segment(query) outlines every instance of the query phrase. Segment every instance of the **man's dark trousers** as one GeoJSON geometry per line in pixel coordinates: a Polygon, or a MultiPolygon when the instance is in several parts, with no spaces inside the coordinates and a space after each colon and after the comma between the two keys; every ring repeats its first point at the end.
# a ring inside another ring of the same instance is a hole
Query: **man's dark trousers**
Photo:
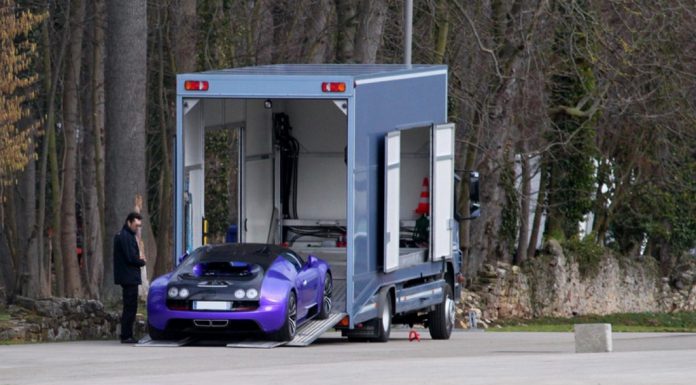
{"type": "Polygon", "coordinates": [[[133,284],[131,285],[121,285],[122,287],[123,309],[121,317],[121,333],[120,338],[123,340],[133,338],[133,326],[136,315],[138,303],[138,284],[133,284]]]}

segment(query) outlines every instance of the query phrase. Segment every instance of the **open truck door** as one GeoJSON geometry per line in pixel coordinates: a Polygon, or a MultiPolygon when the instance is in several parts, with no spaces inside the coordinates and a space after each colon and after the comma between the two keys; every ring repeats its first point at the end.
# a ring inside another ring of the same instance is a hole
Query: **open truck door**
{"type": "Polygon", "coordinates": [[[430,241],[432,261],[450,259],[452,251],[452,225],[454,210],[453,188],[454,162],[454,124],[433,125],[432,137],[433,141],[432,185],[431,216],[430,241]]]}
{"type": "Polygon", "coordinates": [[[399,214],[400,208],[400,173],[401,143],[401,135],[400,131],[395,131],[388,133],[385,137],[385,196],[384,202],[385,207],[384,218],[384,261],[383,272],[390,272],[398,269],[399,265],[400,218],[399,214]]]}

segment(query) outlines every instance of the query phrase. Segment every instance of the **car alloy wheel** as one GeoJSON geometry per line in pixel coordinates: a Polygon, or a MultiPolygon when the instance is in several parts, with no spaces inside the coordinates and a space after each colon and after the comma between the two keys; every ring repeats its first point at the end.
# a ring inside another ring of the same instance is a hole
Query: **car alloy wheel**
{"type": "Polygon", "coordinates": [[[297,328],[296,320],[297,314],[297,304],[295,295],[291,294],[289,297],[287,320],[288,326],[288,331],[290,336],[293,337],[295,336],[297,328]]]}
{"type": "Polygon", "coordinates": [[[323,302],[322,306],[326,315],[330,314],[332,309],[332,281],[331,276],[327,274],[324,284],[323,302]]]}

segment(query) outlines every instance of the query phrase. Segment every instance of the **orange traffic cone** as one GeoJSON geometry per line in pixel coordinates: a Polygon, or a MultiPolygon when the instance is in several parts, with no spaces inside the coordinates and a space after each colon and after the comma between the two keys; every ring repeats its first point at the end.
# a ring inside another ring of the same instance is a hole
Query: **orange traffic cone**
{"type": "Polygon", "coordinates": [[[429,202],[429,182],[426,176],[423,180],[422,186],[423,186],[418,205],[415,211],[418,214],[424,215],[428,215],[430,211],[429,202]]]}

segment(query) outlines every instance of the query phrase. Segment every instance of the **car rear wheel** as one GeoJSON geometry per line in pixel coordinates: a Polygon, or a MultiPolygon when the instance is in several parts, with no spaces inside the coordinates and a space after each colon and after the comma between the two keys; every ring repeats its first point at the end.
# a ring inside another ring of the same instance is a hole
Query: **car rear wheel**
{"type": "Polygon", "coordinates": [[[291,291],[288,296],[287,305],[286,318],[284,323],[280,330],[274,335],[274,339],[278,341],[291,341],[295,337],[297,330],[297,299],[295,293],[291,291]]]}
{"type": "Polygon", "coordinates": [[[331,313],[333,304],[332,301],[333,283],[331,274],[327,272],[324,280],[322,300],[320,306],[320,310],[317,317],[319,319],[324,319],[328,318],[331,313]]]}

